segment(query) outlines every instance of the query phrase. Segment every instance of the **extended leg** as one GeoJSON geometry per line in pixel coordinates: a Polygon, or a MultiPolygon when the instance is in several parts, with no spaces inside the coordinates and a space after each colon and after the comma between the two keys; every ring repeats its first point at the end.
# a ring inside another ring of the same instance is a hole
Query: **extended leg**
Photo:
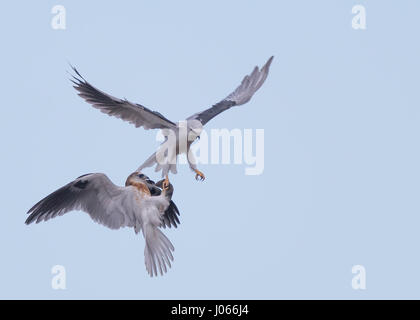
{"type": "Polygon", "coordinates": [[[203,181],[205,180],[205,176],[202,172],[197,169],[193,169],[196,174],[195,179],[198,180],[203,181]]]}
{"type": "Polygon", "coordinates": [[[204,174],[200,171],[197,169],[196,165],[196,161],[192,152],[189,150],[187,159],[190,167],[196,174],[195,179],[198,180],[203,181],[205,178],[204,174]]]}

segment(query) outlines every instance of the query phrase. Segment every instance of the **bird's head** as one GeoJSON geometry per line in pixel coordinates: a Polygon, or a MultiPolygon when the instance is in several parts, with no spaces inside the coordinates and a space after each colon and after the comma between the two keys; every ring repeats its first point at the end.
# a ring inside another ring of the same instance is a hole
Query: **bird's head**
{"type": "Polygon", "coordinates": [[[133,173],[129,175],[126,181],[125,185],[127,186],[129,185],[144,184],[149,187],[155,184],[155,182],[150,179],[149,178],[149,177],[145,175],[140,172],[133,172],[133,173]]]}
{"type": "Polygon", "coordinates": [[[203,126],[201,122],[195,119],[188,121],[188,138],[190,141],[194,141],[195,139],[199,138],[201,133],[203,129],[203,126]]]}

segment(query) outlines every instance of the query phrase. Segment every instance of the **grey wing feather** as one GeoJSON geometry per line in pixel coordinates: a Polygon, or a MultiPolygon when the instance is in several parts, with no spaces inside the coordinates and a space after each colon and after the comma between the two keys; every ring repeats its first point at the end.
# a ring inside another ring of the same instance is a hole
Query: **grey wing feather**
{"type": "Polygon", "coordinates": [[[104,113],[116,117],[133,124],[137,127],[142,127],[146,129],[157,129],[172,128],[176,127],[176,124],[166,118],[160,113],[156,111],[153,111],[139,104],[133,103],[125,99],[118,99],[96,88],[86,81],[77,70],[76,68],[72,67],[76,75],[71,80],[74,84],[74,88],[78,91],[80,96],[87,102],[104,113]]]}
{"type": "Polygon", "coordinates": [[[105,174],[97,173],[82,176],[52,193],[33,206],[28,212],[29,216],[25,222],[27,224],[34,222],[39,223],[74,210],[80,210],[88,213],[93,220],[112,229],[116,229],[126,226],[134,226],[134,218],[127,215],[130,205],[134,203],[131,189],[119,187],[113,184],[105,174]]]}
{"type": "Polygon", "coordinates": [[[240,85],[230,94],[224,99],[210,108],[203,111],[195,114],[189,117],[188,120],[192,120],[195,119],[200,121],[204,125],[213,118],[222,112],[234,106],[238,106],[247,103],[252,97],[255,93],[262,85],[265,81],[268,75],[270,66],[272,61],[274,57],[272,56],[260,70],[257,66],[250,75],[245,76],[240,85]]]}
{"type": "Polygon", "coordinates": [[[169,206],[162,217],[163,221],[161,226],[164,228],[173,226],[177,229],[177,225],[181,223],[180,222],[178,217],[180,214],[178,209],[175,203],[171,200],[169,206]]]}

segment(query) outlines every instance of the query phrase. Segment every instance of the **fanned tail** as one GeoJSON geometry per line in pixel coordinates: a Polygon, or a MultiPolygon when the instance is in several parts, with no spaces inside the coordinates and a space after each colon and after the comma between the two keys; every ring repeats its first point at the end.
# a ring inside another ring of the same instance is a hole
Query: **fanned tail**
{"type": "Polygon", "coordinates": [[[170,241],[159,229],[155,227],[151,224],[146,224],[143,229],[143,232],[146,242],[144,253],[145,259],[145,263],[146,269],[150,276],[157,276],[159,272],[162,276],[171,266],[170,260],[171,262],[174,259],[172,253],[174,251],[174,247],[170,241]]]}

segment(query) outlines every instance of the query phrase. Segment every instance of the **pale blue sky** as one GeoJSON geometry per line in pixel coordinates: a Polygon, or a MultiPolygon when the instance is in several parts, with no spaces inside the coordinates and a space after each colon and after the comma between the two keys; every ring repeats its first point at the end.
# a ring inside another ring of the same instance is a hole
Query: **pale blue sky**
{"type": "Polygon", "coordinates": [[[420,49],[418,38],[420,5],[418,1],[308,1],[116,1],[112,4],[99,1],[3,1],[0,6],[2,115],[1,126],[2,202],[0,288],[0,298],[198,298],[246,298],[250,299],[311,298],[419,298],[420,155],[418,144],[420,129],[419,95],[420,49]],[[115,96],[124,97],[158,110],[175,122],[216,102],[228,94],[256,64],[261,65],[270,55],[275,55],[269,78],[249,104],[224,113],[209,123],[208,128],[265,129],[265,171],[261,176],[244,176],[245,165],[200,165],[208,179],[203,183],[196,182],[187,167],[180,167],[178,175],[172,177],[175,188],[174,198],[181,212],[181,226],[177,229],[164,231],[176,247],[173,268],[164,277],[148,278],[143,259],[144,240],[131,229],[112,231],[92,222],[86,214],[74,212],[42,224],[25,226],[26,211],[41,198],[80,175],[89,172],[104,172],[118,185],[156,148],[155,132],[141,130],[117,119],[108,117],[91,107],[78,97],[68,81],[68,61],[75,65],[90,82],[115,96]],[[365,265],[367,273],[367,290],[358,292],[351,288],[351,267],[357,264],[365,265]],[[67,291],[56,291],[51,288],[51,266],[63,264],[67,271],[67,291]],[[354,4],[365,4],[367,12],[367,31],[353,30],[351,9],[354,4]],[[54,4],[63,4],[67,10],[67,30],[53,30],[50,26],[54,4]]]}

